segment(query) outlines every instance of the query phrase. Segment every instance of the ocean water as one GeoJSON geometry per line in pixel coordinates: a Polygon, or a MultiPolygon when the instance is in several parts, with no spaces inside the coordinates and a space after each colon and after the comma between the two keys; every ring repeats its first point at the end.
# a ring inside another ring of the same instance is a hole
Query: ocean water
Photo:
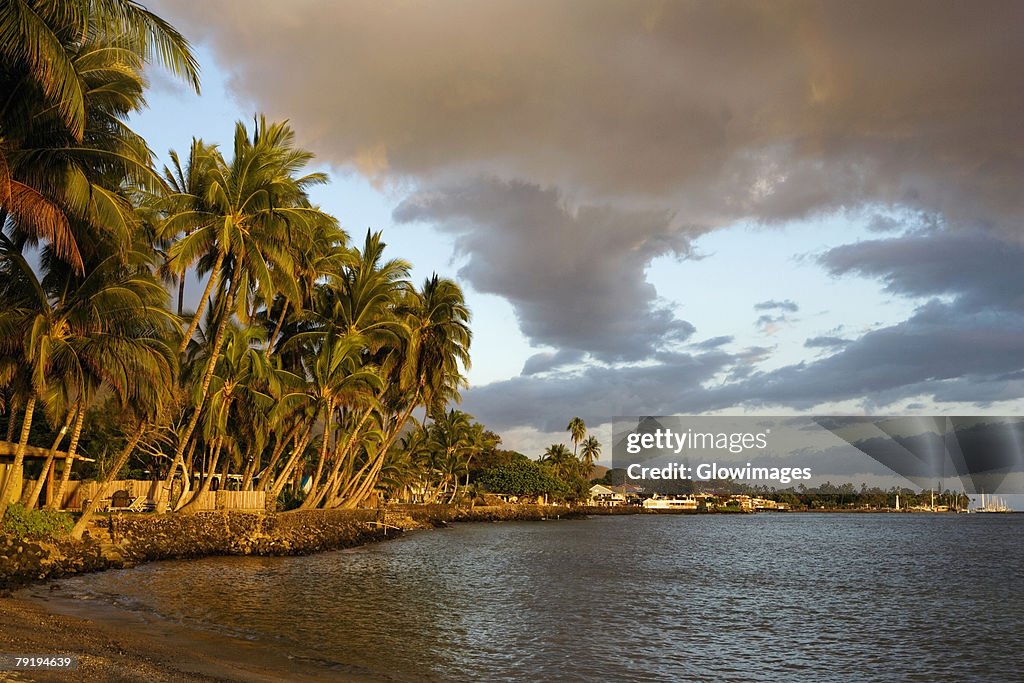
{"type": "Polygon", "coordinates": [[[455,525],[450,529],[413,533],[394,541],[344,551],[289,558],[213,558],[197,561],[156,563],[122,571],[76,577],[59,582],[65,606],[103,606],[185,626],[195,638],[236,639],[255,651],[285,657],[328,679],[346,677],[392,681],[569,680],[818,681],[1024,681],[1024,515],[838,514],[793,514],[602,517],[576,521],[455,525]]]}

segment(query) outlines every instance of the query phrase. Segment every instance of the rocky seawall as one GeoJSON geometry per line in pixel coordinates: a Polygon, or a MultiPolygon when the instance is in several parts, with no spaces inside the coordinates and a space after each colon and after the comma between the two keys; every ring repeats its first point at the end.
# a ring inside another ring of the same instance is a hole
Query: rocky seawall
{"type": "Polygon", "coordinates": [[[386,510],[301,510],[278,513],[209,512],[191,514],[118,514],[98,518],[83,541],[61,540],[38,540],[0,535],[0,590],[6,591],[19,586],[75,574],[125,567],[156,560],[195,558],[220,555],[298,555],[346,548],[392,538],[408,530],[438,527],[457,522],[565,519],[587,514],[562,507],[532,505],[478,506],[472,509],[448,505],[389,506],[386,510]]]}

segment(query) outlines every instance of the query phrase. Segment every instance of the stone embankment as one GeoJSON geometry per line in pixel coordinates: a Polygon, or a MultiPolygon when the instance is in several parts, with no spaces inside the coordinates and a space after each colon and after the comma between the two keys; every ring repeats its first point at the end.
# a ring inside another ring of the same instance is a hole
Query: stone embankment
{"type": "Polygon", "coordinates": [[[277,513],[208,512],[192,514],[116,514],[97,518],[83,541],[63,540],[38,540],[0,535],[0,590],[75,574],[125,567],[156,560],[181,559],[220,555],[298,555],[346,548],[395,537],[407,530],[433,528],[456,522],[484,521],[541,520],[585,516],[564,507],[527,505],[479,506],[472,509],[449,505],[389,506],[381,510],[301,510],[277,513]]]}

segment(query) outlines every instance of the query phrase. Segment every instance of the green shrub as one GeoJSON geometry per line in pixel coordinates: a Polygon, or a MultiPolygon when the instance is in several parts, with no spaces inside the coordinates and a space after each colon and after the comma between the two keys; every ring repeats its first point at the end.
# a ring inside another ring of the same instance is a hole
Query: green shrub
{"type": "Polygon", "coordinates": [[[19,537],[27,536],[38,539],[45,539],[66,536],[73,527],[74,522],[70,514],[49,509],[29,510],[19,503],[8,505],[3,521],[3,528],[6,533],[19,537]]]}

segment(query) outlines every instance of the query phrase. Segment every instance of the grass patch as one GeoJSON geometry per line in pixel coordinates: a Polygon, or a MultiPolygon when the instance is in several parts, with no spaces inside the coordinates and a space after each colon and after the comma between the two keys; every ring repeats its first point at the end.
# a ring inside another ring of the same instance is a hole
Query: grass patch
{"type": "Polygon", "coordinates": [[[72,517],[69,513],[46,509],[29,510],[19,503],[15,503],[8,506],[3,521],[3,529],[7,534],[18,537],[29,537],[42,540],[67,536],[73,528],[74,523],[72,517]]]}

